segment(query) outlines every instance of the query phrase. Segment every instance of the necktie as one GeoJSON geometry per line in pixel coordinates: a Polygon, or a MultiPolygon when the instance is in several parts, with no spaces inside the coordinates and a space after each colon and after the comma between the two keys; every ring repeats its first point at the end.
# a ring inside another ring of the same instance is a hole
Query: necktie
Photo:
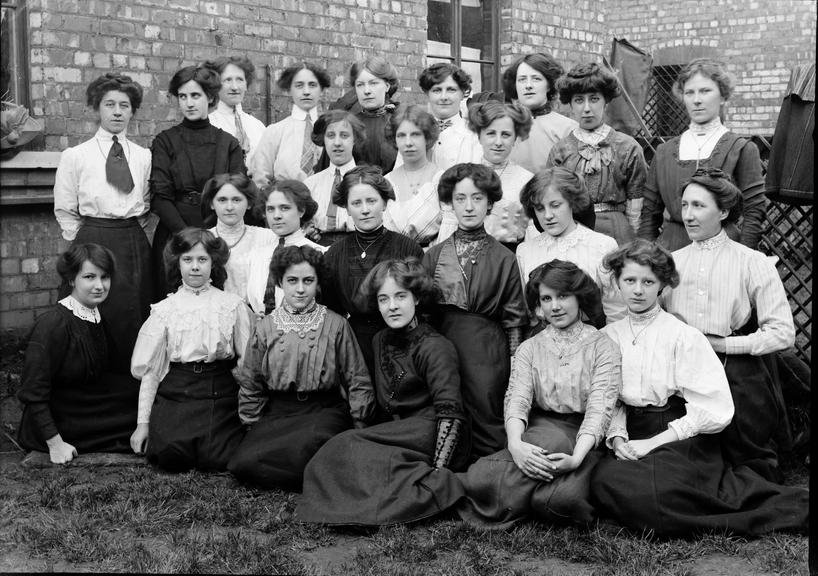
{"type": "Polygon", "coordinates": [[[336,168],[330,196],[330,202],[327,211],[327,221],[326,230],[331,231],[336,229],[336,224],[337,206],[332,202],[341,180],[340,170],[336,168]]]}
{"type": "MultiPolygon", "coordinates": [[[[274,276],[272,273],[268,273],[267,285],[266,286],[263,301],[265,308],[265,314],[270,314],[275,308],[275,294],[276,284],[274,276]]],[[[285,237],[280,237],[278,241],[278,247],[283,247],[285,244],[285,237]]]]}
{"type": "Polygon", "coordinates": [[[238,108],[234,108],[234,116],[235,124],[237,132],[237,138],[243,151],[246,152],[249,150],[249,140],[243,128],[238,108]]]}
{"type": "Polygon", "coordinates": [[[300,165],[301,170],[308,176],[312,174],[315,162],[314,159],[315,145],[311,139],[313,127],[310,117],[308,115],[305,122],[305,126],[300,165]]]}
{"type": "Polygon", "coordinates": [[[131,192],[134,187],[134,182],[130,172],[127,160],[122,146],[118,140],[118,136],[112,136],[113,143],[109,151],[106,161],[106,179],[110,184],[126,194],[131,192]]]}
{"type": "Polygon", "coordinates": [[[443,120],[438,119],[437,121],[440,132],[443,132],[446,128],[450,127],[454,124],[453,123],[451,119],[443,120]]]}

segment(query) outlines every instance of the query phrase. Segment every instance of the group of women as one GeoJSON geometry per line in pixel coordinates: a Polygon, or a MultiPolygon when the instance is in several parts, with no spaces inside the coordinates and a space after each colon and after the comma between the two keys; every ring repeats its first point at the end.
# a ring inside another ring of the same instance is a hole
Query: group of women
{"type": "Polygon", "coordinates": [[[303,491],[295,516],[306,523],[373,525],[411,522],[451,509],[476,526],[505,527],[528,518],[587,524],[599,518],[675,536],[713,528],[748,534],[807,527],[808,490],[780,485],[778,451],[785,415],[781,392],[766,356],[793,345],[793,322],[782,284],[770,260],[754,249],[764,208],[758,151],[720,123],[733,86],[721,63],[704,58],[689,63],[676,84],[692,120],[688,131],[660,147],[649,169],[636,141],[605,124],[605,105],[618,95],[617,78],[595,64],[578,65],[566,73],[550,55],[538,53],[520,57],[504,73],[505,102],[490,97],[463,110],[472,79],[452,63],[433,64],[418,77],[429,106],[397,106],[391,99],[398,87],[396,69],[380,56],[354,64],[349,75],[358,101],[317,112],[329,75],[315,64],[301,63],[283,70],[277,84],[294,102],[290,116],[265,128],[240,108],[255,69],[244,57],[225,58],[178,70],[169,83],[184,119],[156,136],[150,152],[127,140],[127,124],[142,100],[141,87],[125,75],[107,74],[88,85],[88,104],[98,112],[100,127],[93,139],[63,153],[55,187],[55,214],[71,246],[57,262],[65,297],[33,327],[23,377],[20,443],[62,464],[87,451],[134,451],[164,470],[228,470],[244,483],[303,491]],[[160,217],[152,246],[143,230],[149,209],[160,217]],[[557,93],[575,120],[551,109],[557,93]]]}

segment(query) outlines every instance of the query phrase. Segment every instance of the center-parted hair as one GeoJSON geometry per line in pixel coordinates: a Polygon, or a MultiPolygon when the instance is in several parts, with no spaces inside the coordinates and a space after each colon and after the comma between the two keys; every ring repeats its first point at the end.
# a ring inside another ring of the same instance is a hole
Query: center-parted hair
{"type": "Polygon", "coordinates": [[[172,77],[170,81],[168,90],[171,95],[178,98],[178,90],[185,84],[190,81],[195,81],[202,89],[209,102],[209,108],[212,110],[218,102],[221,88],[221,82],[220,75],[213,69],[203,65],[196,66],[187,66],[177,71],[172,77]]]}
{"type": "Polygon", "coordinates": [[[422,132],[424,136],[427,152],[434,146],[439,135],[439,128],[437,123],[433,116],[422,107],[418,105],[400,105],[394,114],[389,119],[385,128],[385,139],[397,149],[396,136],[397,132],[401,124],[405,121],[415,124],[422,132]]]}
{"type": "Polygon", "coordinates": [[[523,106],[516,103],[503,103],[496,100],[488,100],[481,103],[470,105],[468,113],[468,127],[478,135],[496,120],[507,116],[512,120],[516,136],[522,140],[527,139],[532,123],[531,113],[523,106]]]}
{"type": "Polygon", "coordinates": [[[314,124],[311,139],[314,144],[321,147],[325,147],[324,138],[327,128],[334,123],[345,121],[349,124],[353,134],[353,157],[356,159],[360,157],[360,153],[364,148],[367,136],[365,126],[357,117],[347,110],[334,109],[322,113],[314,124]]]}
{"type": "Polygon", "coordinates": [[[276,82],[277,87],[283,92],[287,92],[291,89],[294,78],[301,70],[307,70],[313,73],[316,78],[321,89],[323,90],[331,86],[331,78],[325,69],[315,64],[309,62],[303,61],[290,66],[284,69],[279,76],[276,82]]]}
{"type": "Polygon", "coordinates": [[[371,186],[380,196],[383,200],[385,205],[389,200],[395,200],[396,197],[392,185],[384,177],[381,170],[378,166],[364,164],[356,167],[350,170],[343,176],[339,185],[335,193],[332,198],[332,203],[340,207],[346,207],[348,200],[350,191],[353,186],[360,184],[365,184],[371,186]]]}
{"type": "Polygon", "coordinates": [[[441,83],[450,76],[463,93],[464,97],[470,96],[472,85],[472,78],[465,70],[449,62],[440,62],[431,65],[423,70],[418,78],[419,85],[424,93],[428,93],[434,85],[441,83]]]}
{"type": "Polygon", "coordinates": [[[568,294],[576,296],[580,309],[596,328],[602,328],[606,321],[602,306],[600,289],[590,276],[572,262],[555,259],[539,266],[530,273],[525,289],[526,302],[531,311],[535,311],[539,304],[540,298],[540,286],[545,285],[560,294],[568,294]]]}
{"type": "Polygon", "coordinates": [[[397,90],[399,84],[397,70],[387,59],[381,56],[371,56],[365,60],[353,63],[349,72],[349,78],[350,84],[354,89],[357,78],[364,69],[374,76],[386,82],[387,85],[386,98],[387,103],[397,90]]]}
{"type": "Polygon", "coordinates": [[[557,92],[556,85],[556,81],[564,72],[563,68],[551,55],[544,53],[532,53],[518,57],[505,71],[503,75],[503,89],[506,100],[510,101],[518,98],[516,83],[517,70],[523,62],[544,76],[548,83],[547,97],[548,101],[552,101],[557,92]]]}
{"type": "Polygon", "coordinates": [[[222,56],[215,59],[206,61],[203,65],[214,70],[221,76],[227,66],[231,64],[241,69],[244,72],[247,88],[255,81],[255,67],[251,61],[245,56],[237,56],[222,56]]]}
{"type": "Polygon", "coordinates": [[[606,102],[609,102],[621,94],[618,80],[612,72],[594,63],[584,63],[576,66],[571,69],[563,76],[557,80],[556,86],[559,93],[560,103],[569,104],[574,95],[597,92],[601,93],[606,102]]]}
{"type": "Polygon", "coordinates": [[[554,187],[563,197],[569,205],[575,217],[591,206],[591,198],[582,176],[566,168],[557,166],[540,171],[526,183],[520,194],[520,202],[527,216],[536,222],[535,205],[540,204],[543,196],[550,187],[554,187]]]}
{"type": "Polygon", "coordinates": [[[700,185],[710,193],[719,209],[729,212],[722,223],[736,222],[741,216],[743,209],[743,197],[739,188],[734,184],[729,176],[719,169],[698,169],[689,180],[683,183],[682,192],[692,183],[700,185]]]}
{"type": "Polygon", "coordinates": [[[453,192],[456,185],[463,180],[469,178],[479,190],[486,194],[490,206],[502,199],[503,194],[500,180],[494,170],[484,165],[471,163],[461,163],[448,168],[441,176],[438,186],[438,195],[440,202],[451,204],[453,192]]]}
{"type": "Polygon", "coordinates": [[[224,283],[227,277],[225,266],[230,254],[227,243],[221,238],[216,236],[207,230],[194,227],[187,227],[171,236],[163,251],[163,257],[168,285],[175,291],[182,283],[179,261],[181,256],[194,248],[197,244],[201,244],[209,255],[212,261],[210,278],[212,285],[220,289],[224,289],[224,283]]]}
{"type": "Polygon", "coordinates": [[[295,204],[297,210],[303,212],[300,218],[301,227],[311,220],[316,213],[318,208],[318,204],[312,197],[309,189],[302,181],[291,179],[276,181],[266,192],[261,194],[261,198],[258,207],[257,217],[261,220],[265,220],[266,203],[273,192],[280,192],[295,204]]]}
{"type": "Polygon", "coordinates": [[[247,199],[248,205],[244,217],[245,222],[251,219],[258,212],[259,194],[258,189],[252,180],[242,173],[237,173],[231,174],[223,173],[208,179],[203,188],[201,199],[201,209],[204,227],[210,227],[215,226],[217,222],[217,217],[214,211],[211,207],[211,203],[222,187],[228,184],[232,185],[247,199]]]}
{"type": "Polygon", "coordinates": [[[436,303],[439,292],[432,279],[416,257],[409,257],[402,259],[396,259],[383,261],[375,265],[365,278],[359,289],[359,295],[361,303],[365,303],[368,310],[373,313],[378,313],[377,295],[387,278],[391,277],[398,285],[411,292],[418,301],[418,309],[427,310],[436,303]]]}
{"type": "Polygon", "coordinates": [[[143,97],[143,90],[140,84],[136,82],[129,76],[123,75],[118,72],[109,72],[92,81],[86,89],[86,97],[87,105],[93,109],[98,110],[103,97],[107,92],[114,91],[120,91],[125,93],[128,97],[134,113],[140,107],[143,97]]]}
{"type": "Polygon", "coordinates": [[[677,97],[681,97],[684,90],[684,86],[694,75],[699,74],[714,81],[718,85],[721,96],[726,100],[729,100],[733,93],[735,85],[735,81],[723,62],[710,58],[696,58],[688,63],[681,71],[673,86],[673,91],[677,97]]]}
{"type": "Polygon", "coordinates": [[[83,244],[74,244],[59,255],[56,265],[57,271],[65,285],[69,285],[79,273],[84,262],[88,261],[107,273],[113,279],[116,272],[116,262],[114,254],[107,247],[94,243],[85,243],[83,244]]]}
{"type": "Polygon", "coordinates": [[[642,238],[631,241],[606,255],[603,260],[603,266],[607,269],[612,271],[614,277],[618,280],[626,263],[630,261],[650,268],[662,284],[674,288],[679,284],[680,278],[671,253],[659,244],[642,238]]]}
{"type": "Polygon", "coordinates": [[[276,249],[271,260],[269,267],[269,272],[274,278],[276,285],[281,287],[284,276],[290,267],[303,263],[307,263],[315,270],[317,285],[320,286],[322,279],[326,277],[326,272],[323,254],[319,251],[307,245],[302,246],[283,246],[276,249]]]}

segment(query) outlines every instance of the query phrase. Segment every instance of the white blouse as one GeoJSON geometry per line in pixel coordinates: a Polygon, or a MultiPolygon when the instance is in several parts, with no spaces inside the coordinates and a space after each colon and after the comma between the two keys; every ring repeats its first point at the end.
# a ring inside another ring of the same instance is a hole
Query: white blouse
{"type": "MultiPolygon", "coordinates": [[[[314,108],[308,113],[294,105],[289,116],[267,127],[262,134],[250,163],[249,168],[257,185],[262,188],[266,177],[270,179],[296,179],[304,182],[308,175],[301,170],[301,161],[306,129],[306,121],[309,114],[312,125],[316,122],[319,116],[318,109],[314,108]]],[[[314,150],[314,161],[320,158],[323,148],[317,146],[314,150]]]]}
{"type": "MultiPolygon", "coordinates": [[[[339,171],[342,178],[350,170],[357,166],[354,159],[342,166],[330,165],[325,169],[304,179],[304,184],[309,188],[312,198],[318,205],[317,211],[313,219],[313,223],[317,229],[323,232],[327,231],[327,212],[331,202],[332,191],[336,167],[339,171]]],[[[336,226],[333,231],[353,231],[354,223],[344,207],[336,207],[336,226]]]]}
{"type": "MultiPolygon", "coordinates": [[[[243,111],[241,104],[237,104],[236,109],[241,120],[242,127],[249,142],[249,149],[246,154],[245,163],[248,168],[252,165],[252,158],[255,153],[259,142],[265,129],[264,123],[253,116],[243,111]]],[[[212,125],[225,131],[238,139],[238,131],[235,121],[235,115],[233,109],[220,100],[215,110],[209,114],[209,120],[212,125]]]]}
{"type": "Polygon", "coordinates": [[[655,308],[644,315],[631,315],[601,329],[619,345],[622,356],[622,388],[619,396],[622,402],[617,406],[607,435],[609,447],[613,437],[619,436],[628,441],[626,407],[665,406],[671,396],[678,395],[686,401],[686,415],[668,423],[681,440],[703,433],[718,433],[731,422],[734,411],[733,401],[723,366],[704,335],[663,310],[655,308]]]}
{"type": "Polygon", "coordinates": [[[673,256],[681,280],[679,286],[665,291],[664,300],[666,309],[706,335],[725,337],[727,354],[749,354],[757,356],[786,349],[794,345],[795,332],[792,314],[782,282],[772,261],[762,253],[735,242],[722,230],[717,236],[701,242],[695,242],[674,252],[673,256]],[[737,330],[744,327],[755,310],[759,329],[747,335],[731,335],[737,330]]]}
{"type": "Polygon", "coordinates": [[[220,222],[209,231],[224,239],[230,248],[230,256],[225,266],[227,273],[227,279],[224,286],[224,291],[237,295],[242,298],[245,302],[249,302],[248,293],[248,280],[251,273],[251,260],[254,254],[269,247],[275,247],[278,241],[277,235],[270,229],[255,226],[251,226],[241,223],[240,227],[229,228],[220,222]]]}
{"type": "Polygon", "coordinates": [[[577,224],[574,230],[562,236],[555,237],[545,232],[530,240],[525,241],[517,247],[516,256],[524,285],[527,283],[530,273],[540,265],[555,259],[572,262],[589,275],[601,289],[603,310],[609,323],[624,317],[627,309],[612,272],[606,269],[603,264],[604,256],[618,248],[617,241],[608,236],[591,230],[581,224],[577,224]]]}
{"type": "Polygon", "coordinates": [[[407,180],[404,166],[400,166],[385,176],[395,190],[398,199],[389,201],[384,212],[384,226],[388,229],[407,236],[421,243],[437,237],[441,219],[441,212],[437,194],[437,183],[440,173],[434,164],[429,163],[424,169],[431,174],[429,181],[423,182],[412,191],[407,180]],[[399,195],[398,188],[403,188],[404,192],[399,195]],[[406,189],[411,190],[407,196],[406,189]],[[400,197],[406,198],[401,202],[400,197]]]}
{"type": "Polygon", "coordinates": [[[477,134],[468,128],[466,121],[463,117],[457,115],[449,119],[453,122],[451,126],[440,132],[438,139],[432,149],[432,162],[442,170],[448,169],[456,164],[469,162],[474,163],[480,163],[483,153],[477,134]]]}
{"type": "Polygon", "coordinates": [[[193,289],[183,284],[177,291],[158,303],[151,306],[151,314],[140,329],[131,359],[131,372],[134,377],[141,380],[137,424],[149,423],[152,405],[160,383],[169,372],[171,362],[204,362],[208,363],[237,357],[238,361],[234,376],[241,367],[241,362],[254,321],[250,310],[238,296],[208,285],[201,289],[193,289]]]}

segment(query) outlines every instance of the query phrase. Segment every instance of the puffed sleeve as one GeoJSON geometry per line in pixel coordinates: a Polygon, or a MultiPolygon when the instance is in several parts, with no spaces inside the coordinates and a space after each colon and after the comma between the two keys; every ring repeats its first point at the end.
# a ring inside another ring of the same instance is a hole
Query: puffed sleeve
{"type": "Polygon", "coordinates": [[[504,421],[514,418],[520,419],[527,425],[534,395],[534,372],[532,367],[534,351],[531,338],[519,346],[513,359],[509,383],[504,400],[504,421]]]}
{"type": "Polygon", "coordinates": [[[268,338],[274,338],[268,329],[271,319],[266,317],[254,327],[248,340],[244,354],[242,368],[238,370],[236,378],[240,386],[238,398],[238,411],[241,422],[245,425],[251,425],[259,420],[264,410],[268,399],[267,388],[267,377],[265,367],[265,359],[268,349],[268,338]]]}
{"type": "Polygon", "coordinates": [[[717,433],[723,430],[730,422],[734,413],[734,406],[728,382],[721,362],[704,335],[696,329],[684,330],[678,340],[674,352],[674,376],[677,388],[686,402],[686,415],[669,423],[669,428],[673,429],[681,440],[703,433],[717,433]]]}
{"type": "Polygon", "coordinates": [[[757,146],[752,142],[748,141],[743,147],[734,171],[734,177],[737,185],[742,192],[743,203],[741,233],[741,243],[751,248],[756,249],[761,238],[767,210],[767,201],[764,191],[764,178],[762,174],[762,166],[757,146]]]}
{"type": "Polygon", "coordinates": [[[346,392],[352,418],[356,421],[366,422],[370,419],[375,407],[375,396],[368,369],[359,346],[350,326],[344,319],[340,319],[341,325],[336,337],[336,357],[339,364],[338,371],[341,376],[342,386],[346,392]]]}
{"type": "Polygon", "coordinates": [[[756,313],[759,328],[751,334],[740,336],[728,336],[725,341],[727,354],[749,354],[757,356],[786,349],[794,345],[795,339],[795,330],[791,311],[783,284],[772,261],[760,253],[753,253],[751,258],[747,259],[748,272],[746,276],[746,290],[752,306],[756,313]]]}
{"type": "Polygon", "coordinates": [[[594,437],[595,445],[603,438],[609,427],[614,409],[621,387],[621,354],[618,346],[606,335],[600,334],[595,346],[589,391],[586,402],[585,415],[577,434],[577,438],[584,433],[594,437]]]}
{"type": "Polygon", "coordinates": [[[137,424],[149,424],[152,407],[159,384],[169,371],[170,365],[170,360],[168,348],[168,320],[157,305],[152,305],[151,314],[142,326],[137,337],[131,360],[131,372],[133,377],[141,380],[138,405],[137,424]]]}
{"type": "Polygon", "coordinates": [[[664,207],[664,202],[659,191],[657,168],[661,156],[658,149],[648,170],[647,177],[643,191],[643,201],[638,232],[638,237],[654,241],[658,237],[661,224],[664,207]]]}
{"type": "Polygon", "coordinates": [[[151,171],[150,186],[152,194],[151,208],[158,216],[163,225],[173,233],[182,230],[186,225],[176,206],[175,199],[175,185],[172,171],[173,145],[166,132],[162,132],[154,138],[151,147],[151,171]]]}
{"type": "Polygon", "coordinates": [[[465,419],[461,395],[458,355],[454,345],[443,336],[436,334],[431,334],[423,340],[416,353],[414,360],[422,378],[426,381],[432,396],[437,418],[448,418],[465,419]]]}
{"type": "Polygon", "coordinates": [[[77,173],[77,157],[73,148],[69,148],[62,152],[55,176],[55,182],[53,191],[54,197],[54,213],[57,221],[61,228],[63,238],[69,241],[73,241],[81,225],[82,221],[79,211],[79,177],[77,173]]]}

